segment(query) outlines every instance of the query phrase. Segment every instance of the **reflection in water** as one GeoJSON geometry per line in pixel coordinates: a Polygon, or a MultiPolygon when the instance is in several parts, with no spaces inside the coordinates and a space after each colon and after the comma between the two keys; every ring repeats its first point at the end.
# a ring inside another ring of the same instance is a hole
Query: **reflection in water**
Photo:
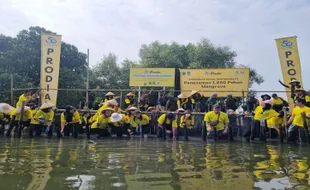
{"type": "Polygon", "coordinates": [[[27,189],[35,190],[48,189],[52,190],[59,189],[127,189],[131,190],[148,189],[161,189],[165,190],[176,189],[267,189],[283,189],[287,188],[310,189],[310,181],[309,160],[310,152],[308,147],[281,145],[250,144],[234,143],[230,144],[226,143],[206,144],[199,142],[166,142],[156,139],[122,139],[98,140],[96,144],[89,143],[85,140],[65,139],[7,139],[0,139],[0,189],[27,189]]]}

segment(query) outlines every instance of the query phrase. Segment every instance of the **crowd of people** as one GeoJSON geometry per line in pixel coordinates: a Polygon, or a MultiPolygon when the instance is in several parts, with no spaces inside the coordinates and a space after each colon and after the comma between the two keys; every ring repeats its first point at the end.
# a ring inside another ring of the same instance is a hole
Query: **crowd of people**
{"type": "Polygon", "coordinates": [[[258,137],[262,140],[266,140],[266,135],[271,129],[277,133],[280,138],[287,137],[287,142],[296,142],[298,136],[303,141],[309,140],[308,124],[310,117],[310,99],[308,94],[300,85],[298,81],[291,81],[292,98],[295,103],[294,108],[288,112],[289,108],[288,102],[276,94],[269,95],[265,94],[261,96],[261,101],[253,96],[248,96],[246,104],[241,105],[241,98],[236,98],[229,94],[225,99],[221,98],[215,93],[210,97],[207,98],[197,91],[193,90],[190,95],[182,93],[177,96],[177,100],[169,98],[162,92],[156,105],[150,105],[149,100],[150,92],[141,94],[138,105],[135,100],[135,95],[132,91],[128,93],[124,102],[124,108],[121,109],[117,98],[114,93],[108,92],[99,104],[98,109],[94,115],[91,111],[86,111],[80,112],[72,106],[66,106],[65,110],[60,117],[60,125],[55,125],[55,105],[47,102],[38,107],[36,101],[37,95],[27,91],[19,97],[15,107],[4,103],[0,103],[0,133],[10,137],[13,130],[17,135],[27,132],[29,137],[40,136],[45,133],[48,136],[52,136],[55,131],[58,137],[67,136],[72,135],[75,139],[80,134],[86,133],[87,138],[91,138],[91,135],[96,135],[98,139],[107,137],[112,135],[117,137],[137,135],[146,137],[153,133],[162,138],[170,137],[177,140],[181,135],[186,139],[190,136],[195,135],[194,127],[202,129],[201,132],[209,138],[219,139],[232,138],[232,127],[230,119],[236,117],[236,111],[238,107],[242,106],[245,111],[242,116],[247,117],[252,119],[252,124],[245,130],[244,135],[248,141],[253,140],[258,137]],[[195,114],[192,112],[200,112],[195,114]]]}

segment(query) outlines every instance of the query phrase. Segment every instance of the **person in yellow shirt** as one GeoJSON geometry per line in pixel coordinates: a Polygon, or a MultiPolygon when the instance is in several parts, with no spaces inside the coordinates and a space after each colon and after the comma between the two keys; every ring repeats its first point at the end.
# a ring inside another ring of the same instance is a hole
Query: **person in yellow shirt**
{"type": "Polygon", "coordinates": [[[92,125],[93,130],[98,134],[97,138],[100,139],[101,137],[105,137],[110,136],[110,128],[112,127],[111,124],[111,118],[110,118],[114,110],[112,108],[106,107],[108,108],[103,109],[100,116],[98,117],[96,122],[92,125]]]}
{"type": "Polygon", "coordinates": [[[64,133],[64,136],[70,136],[70,132],[74,138],[77,138],[81,121],[80,115],[78,111],[72,106],[66,106],[66,110],[61,115],[61,133],[64,133]]]}
{"type": "Polygon", "coordinates": [[[305,101],[305,106],[310,107],[310,96],[306,94],[308,93],[302,88],[304,87],[300,87],[300,88],[295,89],[295,95],[293,99],[295,102],[298,98],[300,99],[304,99],[305,101]]]}
{"type": "Polygon", "coordinates": [[[124,133],[125,134],[129,133],[131,131],[126,131],[127,129],[127,125],[128,123],[126,119],[127,119],[125,115],[115,112],[111,115],[110,119],[111,127],[111,132],[112,134],[116,134],[117,137],[122,137],[124,133]]]}
{"type": "MultiPolygon", "coordinates": [[[[279,113],[273,109],[272,108],[272,102],[271,100],[267,100],[263,102],[263,107],[262,120],[263,118],[266,122],[267,120],[267,127],[263,127],[265,128],[261,131],[264,131],[264,129],[267,133],[267,128],[272,129],[274,129],[277,133],[279,137],[281,132],[281,127],[283,124],[283,120],[284,112],[282,111],[279,113]]],[[[272,134],[270,134],[270,137],[272,137],[272,134]]],[[[270,132],[272,132],[271,129],[270,132]]],[[[264,136],[264,134],[261,135],[264,136]]]]}
{"type": "Polygon", "coordinates": [[[303,114],[305,114],[307,120],[309,121],[310,117],[310,108],[305,106],[305,99],[301,98],[298,98],[295,103],[296,105],[293,109],[289,121],[286,123],[289,125],[288,134],[288,139],[287,137],[288,142],[295,143],[297,139],[296,140],[298,132],[300,131],[300,140],[304,142],[306,141],[306,131],[308,131],[304,129],[304,125],[303,114]]]}
{"type": "Polygon", "coordinates": [[[221,107],[217,104],[213,106],[213,111],[208,112],[205,114],[204,121],[206,122],[206,126],[208,133],[208,138],[212,138],[212,135],[215,140],[218,138],[227,138],[228,127],[229,123],[229,119],[227,114],[223,112],[221,112],[221,107]]]}
{"type": "Polygon", "coordinates": [[[111,99],[113,100],[110,100],[105,103],[98,109],[96,113],[91,119],[91,120],[93,123],[97,121],[97,118],[101,115],[102,111],[103,110],[107,108],[117,109],[116,107],[119,105],[117,101],[115,99],[111,99]]]}
{"type": "Polygon", "coordinates": [[[10,137],[13,129],[15,126],[15,133],[16,133],[20,136],[22,131],[24,128],[25,127],[29,127],[29,121],[32,117],[31,113],[29,112],[30,108],[31,107],[25,106],[24,107],[24,111],[23,116],[21,120],[21,127],[20,129],[19,123],[21,116],[21,107],[19,107],[15,109],[13,115],[14,113],[14,120],[12,124],[10,125],[8,130],[7,131],[6,136],[10,137]]]}
{"type": "Polygon", "coordinates": [[[82,126],[83,126],[82,128],[84,129],[88,139],[90,139],[90,135],[91,131],[90,133],[91,119],[91,113],[88,111],[87,111],[83,113],[82,118],[82,126]]]}
{"type": "Polygon", "coordinates": [[[272,107],[275,111],[280,112],[281,112],[283,107],[285,106],[286,107],[288,106],[288,102],[286,101],[281,97],[280,97],[276,94],[272,94],[272,107]]]}
{"type": "Polygon", "coordinates": [[[163,137],[164,139],[166,138],[166,134],[169,134],[169,137],[172,138],[173,136],[172,132],[172,128],[177,128],[177,123],[176,116],[172,113],[166,113],[168,114],[163,114],[159,117],[157,121],[158,123],[157,128],[158,126],[158,130],[157,137],[159,138],[163,137]]]}
{"type": "Polygon", "coordinates": [[[29,130],[28,133],[29,131],[29,135],[30,137],[31,126],[31,122],[34,118],[37,111],[37,106],[33,103],[29,103],[28,105],[30,108],[29,113],[30,111],[31,117],[31,118],[29,122],[29,130]]]}
{"type": "Polygon", "coordinates": [[[33,137],[33,133],[35,132],[35,136],[41,136],[43,130],[47,129],[48,136],[52,136],[52,128],[51,128],[53,120],[54,120],[54,111],[51,109],[55,106],[52,104],[48,103],[44,103],[40,108],[40,109],[35,112],[36,113],[32,112],[32,114],[34,114],[32,118],[31,117],[29,132],[29,137],[31,138],[33,137]]]}
{"type": "Polygon", "coordinates": [[[134,111],[138,109],[137,108],[133,106],[131,107],[129,107],[126,111],[126,120],[128,123],[129,124],[130,124],[134,117],[134,111]]]}
{"type": "Polygon", "coordinates": [[[193,110],[193,102],[195,102],[191,100],[193,100],[192,98],[188,98],[185,94],[181,93],[182,94],[178,95],[178,98],[177,103],[178,109],[183,108],[181,109],[188,110],[193,110]]]}
{"type": "Polygon", "coordinates": [[[126,98],[124,104],[125,102],[124,106],[125,104],[125,109],[126,109],[131,106],[134,106],[135,103],[134,98],[134,94],[131,92],[129,92],[126,96],[126,98]]]}
{"type": "Polygon", "coordinates": [[[144,135],[146,137],[148,136],[146,135],[150,133],[150,119],[148,115],[144,114],[142,114],[140,110],[135,110],[134,113],[134,117],[131,122],[130,124],[133,131],[136,131],[135,135],[136,134],[144,135]]]}
{"type": "Polygon", "coordinates": [[[120,107],[118,103],[117,105],[114,106],[114,111],[117,113],[121,114],[123,112],[120,107]]]}
{"type": "Polygon", "coordinates": [[[33,100],[32,94],[31,90],[25,90],[24,94],[22,94],[19,98],[17,104],[16,102],[16,107],[22,106],[21,105],[24,100],[25,104],[26,105],[27,105],[29,101],[33,100]]]}
{"type": "Polygon", "coordinates": [[[260,122],[262,118],[263,108],[263,106],[262,105],[258,105],[255,109],[253,113],[253,118],[254,122],[251,128],[251,133],[250,138],[252,141],[256,139],[255,138],[260,136],[260,122]]]}
{"type": "Polygon", "coordinates": [[[108,92],[105,96],[105,98],[99,103],[99,107],[100,107],[110,100],[113,100],[115,95],[114,93],[110,92],[108,92]]]}
{"type": "Polygon", "coordinates": [[[194,90],[192,90],[191,95],[191,102],[193,106],[193,110],[194,109],[199,112],[202,110],[200,110],[201,108],[201,101],[203,97],[198,91],[194,90]],[[198,106],[198,107],[195,106],[199,105],[198,106]]]}
{"type": "Polygon", "coordinates": [[[109,101],[110,100],[114,99],[115,94],[111,92],[108,92],[105,96],[105,98],[104,103],[109,101]]]}
{"type": "Polygon", "coordinates": [[[187,140],[188,140],[188,136],[190,136],[194,135],[194,131],[193,130],[195,124],[194,115],[193,117],[190,110],[186,110],[184,114],[180,118],[180,124],[179,126],[181,130],[181,132],[185,138],[187,140]]]}

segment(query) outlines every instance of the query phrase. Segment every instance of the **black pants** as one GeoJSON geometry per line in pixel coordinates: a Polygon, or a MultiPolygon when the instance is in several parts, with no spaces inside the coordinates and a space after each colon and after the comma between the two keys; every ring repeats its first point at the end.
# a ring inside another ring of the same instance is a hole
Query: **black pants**
{"type": "MultiPolygon", "coordinates": [[[[88,124],[86,124],[85,128],[86,126],[85,131],[85,132],[87,136],[88,139],[90,139],[91,130],[90,127],[92,127],[88,124]]],[[[82,128],[82,127],[81,126],[81,128],[82,128]]]]}
{"type": "MultiPolygon", "coordinates": [[[[228,135],[223,133],[225,131],[223,130],[217,130],[216,132],[218,140],[219,139],[228,139],[228,135]]],[[[207,132],[207,138],[209,139],[213,139],[214,137],[214,131],[209,131],[211,132],[207,132]]]]}
{"type": "Polygon", "coordinates": [[[68,136],[66,137],[70,136],[70,132],[74,138],[77,138],[78,136],[79,129],[80,125],[78,124],[67,124],[64,128],[64,136],[68,136]]]}
{"type": "MultiPolygon", "coordinates": [[[[47,126],[45,126],[38,124],[31,124],[29,128],[28,135],[29,133],[29,137],[33,137],[35,133],[35,135],[36,137],[41,136],[43,132],[45,132],[47,128],[47,126]]],[[[53,125],[51,125],[48,134],[47,132],[47,136],[51,137],[53,134],[53,125]]]]}
{"type": "Polygon", "coordinates": [[[305,142],[306,142],[306,133],[305,129],[292,124],[292,126],[291,124],[288,130],[288,142],[292,142],[295,143],[297,139],[297,135],[298,136],[300,137],[300,141],[305,142]]]}
{"type": "Polygon", "coordinates": [[[163,128],[158,127],[157,133],[157,137],[159,138],[163,138],[161,137],[166,136],[166,130],[170,130],[171,132],[171,134],[169,134],[170,139],[171,138],[173,137],[172,130],[172,124],[165,124],[164,123],[163,128]]]}
{"type": "Polygon", "coordinates": [[[98,135],[98,138],[105,137],[111,136],[110,135],[110,130],[107,128],[102,128],[104,129],[98,128],[94,128],[93,130],[92,128],[92,133],[94,133],[98,135]]]}
{"type": "Polygon", "coordinates": [[[6,122],[4,120],[0,119],[0,135],[3,135],[5,131],[5,126],[6,122]]]}
{"type": "Polygon", "coordinates": [[[41,136],[41,135],[43,131],[43,126],[39,124],[31,124],[31,125],[28,132],[29,133],[29,137],[33,137],[33,133],[35,132],[35,136],[41,136]]]}
{"type": "MultiPolygon", "coordinates": [[[[150,134],[151,129],[151,125],[149,124],[145,125],[140,126],[142,127],[142,135],[150,134]]],[[[138,135],[140,135],[140,129],[138,126],[136,133],[138,135]]]]}
{"type": "Polygon", "coordinates": [[[122,137],[122,136],[125,132],[126,128],[125,130],[124,126],[119,126],[117,127],[113,127],[111,128],[111,132],[112,134],[116,134],[117,137],[122,137]]]}
{"type": "MultiPolygon", "coordinates": [[[[195,136],[196,132],[197,131],[193,128],[187,128],[187,135],[190,136],[195,136]]],[[[184,136],[185,134],[185,128],[181,128],[179,129],[180,135],[180,136],[184,136]]]]}
{"type": "Polygon", "coordinates": [[[19,127],[19,121],[15,120],[12,120],[9,125],[9,127],[6,133],[6,136],[10,136],[13,129],[15,127],[14,133],[16,133],[20,136],[21,135],[21,131],[22,131],[24,127],[28,127],[29,125],[29,121],[23,121],[20,130],[19,127]]]}

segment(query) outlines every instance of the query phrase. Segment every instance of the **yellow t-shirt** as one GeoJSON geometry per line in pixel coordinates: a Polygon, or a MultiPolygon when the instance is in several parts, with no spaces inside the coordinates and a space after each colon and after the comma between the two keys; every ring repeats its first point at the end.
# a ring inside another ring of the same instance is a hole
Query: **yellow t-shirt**
{"type": "Polygon", "coordinates": [[[36,109],[32,110],[29,110],[31,115],[32,115],[32,117],[30,123],[32,124],[36,124],[37,121],[35,119],[36,114],[38,110],[36,109]]]}
{"type": "Polygon", "coordinates": [[[125,115],[125,122],[126,124],[130,124],[134,117],[133,115],[125,115]]]}
{"type": "Polygon", "coordinates": [[[110,117],[106,117],[102,115],[101,115],[97,118],[97,122],[95,122],[96,124],[94,127],[92,124],[91,128],[98,128],[102,129],[108,127],[108,126],[111,122],[111,121],[110,117]]]}
{"type": "Polygon", "coordinates": [[[128,105],[130,105],[131,104],[131,100],[127,98],[125,100],[125,104],[128,105]]]}
{"type": "Polygon", "coordinates": [[[194,104],[195,104],[195,102],[194,98],[191,98],[191,103],[194,104]]]}
{"type": "MultiPolygon", "coordinates": [[[[22,122],[23,121],[27,121],[32,119],[32,116],[29,110],[27,111],[23,114],[22,122]]],[[[16,115],[15,120],[19,120],[20,118],[20,114],[14,114],[16,115]]]]}
{"type": "Polygon", "coordinates": [[[52,111],[52,110],[47,113],[46,113],[41,110],[37,110],[39,111],[36,111],[35,115],[31,120],[31,124],[40,124],[40,122],[35,119],[41,119],[46,121],[47,122],[51,122],[54,118],[54,111],[52,111]]]}
{"type": "Polygon", "coordinates": [[[24,100],[25,104],[30,98],[31,100],[31,96],[25,96],[23,93],[19,98],[18,102],[16,103],[16,107],[19,107],[22,103],[24,100]]]}
{"type": "MultiPolygon", "coordinates": [[[[80,115],[78,111],[76,111],[73,113],[72,122],[73,123],[81,123],[81,119],[80,115]]],[[[66,124],[66,120],[65,115],[63,112],[61,115],[61,124],[66,124]]]]}
{"type": "Polygon", "coordinates": [[[172,124],[173,129],[174,128],[177,128],[177,122],[175,118],[172,122],[171,120],[167,118],[165,117],[167,117],[166,114],[162,114],[158,119],[158,123],[161,125],[165,124],[164,123],[168,125],[172,124]],[[166,118],[166,122],[165,122],[165,118],[166,118]]]}
{"type": "Polygon", "coordinates": [[[150,120],[149,116],[145,115],[147,114],[142,114],[141,119],[134,117],[134,118],[131,122],[131,126],[134,127],[138,127],[138,126],[141,122],[142,127],[144,125],[146,125],[150,123],[150,120]]]}
{"type": "Polygon", "coordinates": [[[283,121],[283,119],[278,117],[279,115],[280,114],[275,111],[276,110],[270,109],[271,110],[267,110],[262,113],[262,119],[264,119],[268,122],[267,123],[268,128],[272,128],[275,127],[279,128],[283,121]]]}
{"type": "Polygon", "coordinates": [[[213,111],[209,111],[211,112],[206,113],[204,119],[204,121],[208,123],[213,122],[218,120],[216,119],[219,119],[219,123],[215,126],[217,130],[224,130],[225,126],[225,125],[229,123],[229,119],[227,114],[223,112],[220,112],[220,116],[218,118],[218,114],[217,114],[213,111]]]}
{"type": "Polygon", "coordinates": [[[109,107],[108,104],[105,104],[103,105],[98,109],[96,113],[91,119],[93,122],[97,121],[98,116],[100,116],[102,111],[103,110],[109,107]]]}
{"type": "Polygon", "coordinates": [[[183,128],[183,121],[185,124],[187,128],[192,128],[194,125],[194,117],[192,116],[184,122],[185,117],[184,114],[182,117],[181,115],[180,122],[180,127],[183,128]]]}
{"type": "Polygon", "coordinates": [[[260,120],[262,117],[263,107],[261,106],[257,106],[254,111],[254,120],[256,120],[260,121],[260,120]]]}
{"type": "Polygon", "coordinates": [[[272,101],[272,105],[282,105],[284,103],[282,99],[280,98],[274,99],[273,97],[272,101]]]}
{"type": "Polygon", "coordinates": [[[15,112],[16,108],[13,108],[9,115],[10,115],[11,120],[14,115],[15,117],[15,112]]]}
{"type": "Polygon", "coordinates": [[[177,104],[180,108],[181,107],[188,102],[188,98],[187,98],[183,101],[179,100],[181,99],[177,100],[177,104]]]}
{"type": "Polygon", "coordinates": [[[123,111],[119,108],[115,109],[117,108],[114,108],[114,112],[121,114],[122,112],[123,111]]]}
{"type": "Polygon", "coordinates": [[[90,118],[84,116],[83,115],[82,120],[85,125],[87,124],[90,124],[91,122],[91,118],[90,118]]]}
{"type": "Polygon", "coordinates": [[[120,127],[124,124],[126,123],[126,119],[127,119],[125,115],[124,114],[120,114],[122,115],[122,119],[118,122],[112,122],[111,120],[111,116],[109,122],[112,123],[113,126],[116,127],[120,127]]]}
{"type": "Polygon", "coordinates": [[[310,108],[305,106],[303,108],[296,106],[297,107],[293,108],[292,112],[292,116],[294,116],[294,118],[292,124],[297,125],[295,126],[303,127],[303,122],[302,113],[304,112],[307,114],[305,115],[310,115],[310,108]]]}
{"type": "MultiPolygon", "coordinates": [[[[305,100],[305,102],[310,102],[310,98],[307,94],[304,98],[305,100]]],[[[294,101],[297,100],[298,97],[296,95],[294,98],[294,101]]]]}

